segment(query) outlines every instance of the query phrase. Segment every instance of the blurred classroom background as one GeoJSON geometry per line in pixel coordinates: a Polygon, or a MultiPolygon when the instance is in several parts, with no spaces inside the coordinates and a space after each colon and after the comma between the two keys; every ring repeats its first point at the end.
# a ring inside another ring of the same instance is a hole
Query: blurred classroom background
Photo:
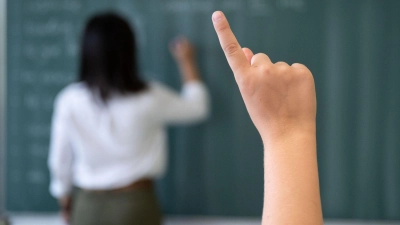
{"type": "Polygon", "coordinates": [[[263,192],[263,157],[261,140],[248,115],[211,23],[211,13],[218,9],[225,12],[241,45],[254,51],[267,53],[273,61],[299,62],[308,66],[314,74],[317,89],[318,109],[317,127],[319,171],[324,216],[329,224],[365,224],[400,224],[400,190],[400,0],[325,0],[70,0],[0,0],[0,215],[10,215],[16,224],[57,224],[57,203],[49,194],[49,174],[47,166],[50,126],[54,97],[67,84],[76,80],[80,34],[87,18],[98,12],[111,11],[118,12],[127,18],[139,36],[140,69],[145,78],[158,80],[175,88],[179,87],[178,71],[168,51],[168,42],[180,33],[188,36],[197,47],[200,69],[212,95],[212,116],[207,122],[196,126],[174,127],[169,128],[169,169],[165,177],[157,182],[157,192],[169,224],[259,224],[262,210],[263,192]]]}

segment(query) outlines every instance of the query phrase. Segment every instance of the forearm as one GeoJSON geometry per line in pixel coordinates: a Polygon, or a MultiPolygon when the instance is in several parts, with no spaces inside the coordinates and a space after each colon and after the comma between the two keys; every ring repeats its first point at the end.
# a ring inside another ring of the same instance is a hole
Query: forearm
{"type": "Polygon", "coordinates": [[[264,188],[265,192],[264,196],[263,225],[271,224],[276,225],[282,224],[315,225],[323,224],[319,187],[316,151],[316,137],[314,132],[292,132],[271,137],[271,136],[264,138],[264,160],[265,180],[264,188]]]}
{"type": "Polygon", "coordinates": [[[198,68],[196,62],[193,60],[184,60],[186,61],[178,62],[178,64],[179,70],[182,76],[183,82],[187,82],[200,80],[200,77],[198,68]]]}

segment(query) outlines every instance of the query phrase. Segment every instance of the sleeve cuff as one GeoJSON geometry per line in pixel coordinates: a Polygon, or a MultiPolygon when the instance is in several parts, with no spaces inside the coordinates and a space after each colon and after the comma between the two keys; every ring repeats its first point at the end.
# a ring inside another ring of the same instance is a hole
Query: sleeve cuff
{"type": "Polygon", "coordinates": [[[53,197],[58,198],[64,197],[70,195],[71,191],[72,188],[69,186],[65,186],[58,183],[51,183],[50,188],[50,192],[53,197]]]}

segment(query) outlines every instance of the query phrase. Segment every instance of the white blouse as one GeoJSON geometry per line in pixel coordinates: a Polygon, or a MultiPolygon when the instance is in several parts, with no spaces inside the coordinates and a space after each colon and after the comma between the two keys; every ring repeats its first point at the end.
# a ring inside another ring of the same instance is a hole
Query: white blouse
{"type": "Polygon", "coordinates": [[[184,84],[180,95],[174,91],[158,83],[153,82],[149,84],[148,90],[135,94],[127,95],[113,95],[105,105],[82,83],[71,84],[61,91],[55,101],[55,107],[53,117],[49,158],[48,162],[51,175],[50,193],[57,198],[68,195],[71,190],[72,186],[88,189],[99,190],[112,189],[122,187],[142,178],[158,178],[166,171],[167,153],[166,125],[173,123],[186,123],[200,121],[207,117],[209,110],[209,96],[206,88],[203,83],[195,81],[184,84]]]}

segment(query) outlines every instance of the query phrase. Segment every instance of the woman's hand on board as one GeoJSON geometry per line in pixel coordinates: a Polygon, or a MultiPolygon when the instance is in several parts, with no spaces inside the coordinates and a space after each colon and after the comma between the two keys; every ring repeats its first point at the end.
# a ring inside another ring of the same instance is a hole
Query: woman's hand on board
{"type": "Polygon", "coordinates": [[[179,68],[182,78],[183,82],[188,82],[198,80],[200,80],[200,76],[198,70],[196,60],[196,54],[194,45],[184,36],[179,36],[172,41],[169,45],[169,49],[177,64],[179,68]]]}

